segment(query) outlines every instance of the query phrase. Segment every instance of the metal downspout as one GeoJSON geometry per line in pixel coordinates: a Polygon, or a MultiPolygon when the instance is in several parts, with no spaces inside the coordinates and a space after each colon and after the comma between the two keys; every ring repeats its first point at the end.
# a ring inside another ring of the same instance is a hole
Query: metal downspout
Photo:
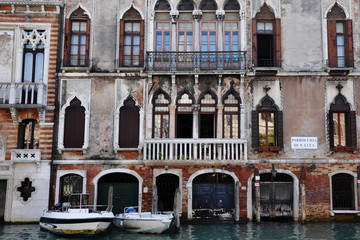
{"type": "Polygon", "coordinates": [[[49,209],[52,209],[54,205],[54,191],[53,187],[54,181],[54,160],[56,155],[57,147],[58,122],[59,116],[58,90],[59,88],[59,73],[61,65],[62,42],[63,23],[64,5],[60,6],[58,7],[60,7],[58,35],[57,57],[56,64],[55,86],[54,119],[53,133],[52,150],[50,166],[50,178],[49,197],[49,201],[48,205],[49,209]]]}

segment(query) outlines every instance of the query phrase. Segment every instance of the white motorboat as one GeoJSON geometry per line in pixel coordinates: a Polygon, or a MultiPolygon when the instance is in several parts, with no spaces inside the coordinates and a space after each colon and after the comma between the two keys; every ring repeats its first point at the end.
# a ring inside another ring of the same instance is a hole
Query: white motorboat
{"type": "MultiPolygon", "coordinates": [[[[112,207],[108,207],[106,210],[102,211],[95,210],[95,206],[88,205],[89,198],[89,194],[72,194],[69,199],[69,203],[64,203],[62,207],[56,210],[50,211],[44,211],[40,219],[40,227],[46,230],[57,234],[68,235],[94,235],[106,231],[114,218],[114,214],[110,211],[112,207]]],[[[106,206],[96,206],[97,208],[106,206]]]]}
{"type": "Polygon", "coordinates": [[[138,207],[126,207],[123,214],[117,214],[113,221],[114,225],[125,230],[130,232],[147,233],[155,233],[159,234],[163,232],[169,228],[173,217],[173,213],[165,214],[153,214],[149,212],[137,212],[135,209],[138,207]]]}

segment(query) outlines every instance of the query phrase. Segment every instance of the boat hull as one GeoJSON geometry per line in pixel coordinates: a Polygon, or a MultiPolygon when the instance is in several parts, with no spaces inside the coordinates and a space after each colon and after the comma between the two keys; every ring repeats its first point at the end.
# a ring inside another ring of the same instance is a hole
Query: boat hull
{"type": "Polygon", "coordinates": [[[45,212],[40,219],[40,227],[45,230],[58,234],[65,235],[93,235],[101,233],[106,231],[113,220],[114,216],[111,212],[93,213],[83,213],[71,214],[68,212],[45,212]]]}
{"type": "Polygon", "coordinates": [[[129,214],[121,214],[117,215],[113,221],[114,225],[122,229],[130,232],[147,233],[151,233],[160,234],[167,230],[170,226],[173,216],[171,215],[149,214],[142,214],[133,213],[129,214]]]}

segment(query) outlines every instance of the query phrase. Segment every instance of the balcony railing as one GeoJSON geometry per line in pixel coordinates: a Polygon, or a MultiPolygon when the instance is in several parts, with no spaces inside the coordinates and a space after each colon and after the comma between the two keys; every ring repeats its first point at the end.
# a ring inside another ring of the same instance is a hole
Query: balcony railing
{"type": "Polygon", "coordinates": [[[213,52],[147,52],[146,63],[146,67],[147,71],[203,71],[226,70],[246,70],[246,52],[242,51],[238,51],[224,52],[215,51],[213,52]]]}
{"type": "Polygon", "coordinates": [[[20,162],[37,162],[41,160],[41,150],[39,149],[12,149],[11,152],[11,161],[20,162]]]}
{"type": "Polygon", "coordinates": [[[72,56],[63,59],[63,66],[66,67],[89,67],[89,58],[84,57],[86,56],[81,56],[80,58],[76,55],[77,56],[72,56]]]}
{"type": "Polygon", "coordinates": [[[352,59],[347,59],[340,57],[336,59],[327,59],[326,62],[326,66],[330,68],[353,68],[354,66],[354,60],[352,59]]]}
{"type": "Polygon", "coordinates": [[[148,139],[144,140],[143,157],[144,161],[153,160],[158,161],[175,160],[194,161],[192,160],[203,161],[209,160],[210,161],[216,160],[229,161],[238,161],[242,160],[247,161],[247,141],[240,139],[148,139]]]}
{"type": "Polygon", "coordinates": [[[46,105],[47,86],[43,83],[15,83],[0,83],[0,104],[7,104],[12,105],[16,104],[21,105],[46,105]]]}
{"type": "Polygon", "coordinates": [[[281,67],[281,60],[277,59],[254,59],[253,62],[253,66],[256,67],[265,67],[263,68],[272,67],[281,67]]]}

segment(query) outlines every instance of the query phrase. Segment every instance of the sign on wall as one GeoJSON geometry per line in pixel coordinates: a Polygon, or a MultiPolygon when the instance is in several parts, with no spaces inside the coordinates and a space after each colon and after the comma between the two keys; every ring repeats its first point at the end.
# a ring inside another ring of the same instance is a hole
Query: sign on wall
{"type": "Polygon", "coordinates": [[[317,149],[318,147],[318,138],[316,137],[291,137],[291,149],[296,149],[294,150],[301,149],[306,149],[304,150],[313,149],[317,149]]]}

